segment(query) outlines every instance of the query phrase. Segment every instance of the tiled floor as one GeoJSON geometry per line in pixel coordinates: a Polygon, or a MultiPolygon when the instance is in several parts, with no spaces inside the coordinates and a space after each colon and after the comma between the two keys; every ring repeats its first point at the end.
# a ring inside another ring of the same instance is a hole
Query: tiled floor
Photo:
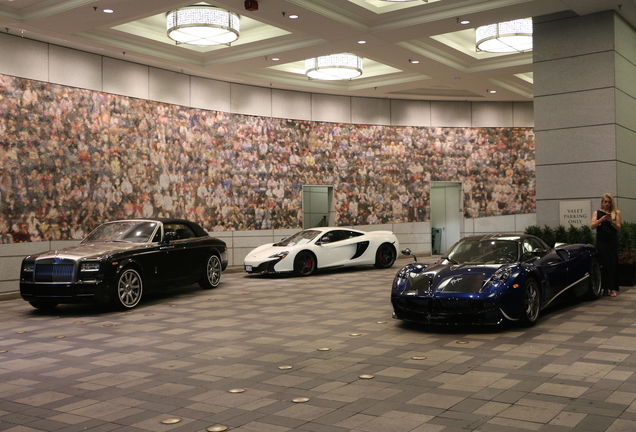
{"type": "Polygon", "coordinates": [[[326,432],[451,432],[468,431],[495,432],[636,431],[636,291],[624,289],[618,297],[551,309],[534,328],[465,329],[457,330],[408,327],[391,318],[389,291],[397,266],[389,270],[361,269],[324,273],[310,278],[256,277],[227,272],[217,290],[204,291],[194,286],[180,292],[148,299],[132,312],[114,312],[104,307],[61,306],[54,314],[39,313],[23,300],[0,301],[0,430],[15,432],[48,431],[190,431],[223,430],[265,432],[305,431],[326,432]]]}

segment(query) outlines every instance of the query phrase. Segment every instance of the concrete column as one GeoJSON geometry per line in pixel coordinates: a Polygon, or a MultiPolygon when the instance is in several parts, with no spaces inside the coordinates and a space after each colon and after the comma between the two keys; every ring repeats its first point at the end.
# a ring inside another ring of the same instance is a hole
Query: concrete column
{"type": "Polygon", "coordinates": [[[600,207],[600,197],[606,192],[614,194],[625,221],[636,222],[636,30],[613,11],[577,17],[549,16],[534,18],[534,96],[536,148],[537,206],[537,225],[559,225],[559,201],[590,200],[592,211],[600,207]]]}

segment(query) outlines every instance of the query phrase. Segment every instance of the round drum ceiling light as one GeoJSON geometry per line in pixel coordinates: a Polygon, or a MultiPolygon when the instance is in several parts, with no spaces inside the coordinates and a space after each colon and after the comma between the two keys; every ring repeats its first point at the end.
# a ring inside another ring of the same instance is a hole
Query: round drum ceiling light
{"type": "Polygon", "coordinates": [[[531,51],[533,47],[533,24],[531,19],[520,19],[516,20],[483,26],[477,28],[475,33],[476,37],[476,47],[478,51],[482,51],[496,53],[506,53],[531,51]]]}
{"type": "Polygon", "coordinates": [[[346,80],[356,78],[362,75],[363,69],[363,59],[358,56],[350,54],[332,54],[334,55],[323,56],[307,59],[305,61],[305,73],[307,77],[311,79],[328,80],[346,80]]]}
{"type": "Polygon", "coordinates": [[[237,14],[211,6],[201,5],[193,5],[180,8],[168,12],[166,16],[167,33],[168,37],[180,44],[188,44],[202,46],[221,45],[223,44],[228,45],[239,38],[240,30],[240,19],[237,14]]]}

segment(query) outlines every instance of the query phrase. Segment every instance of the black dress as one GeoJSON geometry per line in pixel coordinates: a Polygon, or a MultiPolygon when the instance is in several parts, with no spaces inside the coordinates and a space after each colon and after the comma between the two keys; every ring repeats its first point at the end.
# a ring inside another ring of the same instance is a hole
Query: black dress
{"type": "MultiPolygon", "coordinates": [[[[614,290],[618,291],[619,287],[617,274],[618,270],[618,233],[616,229],[612,227],[610,222],[604,221],[597,227],[596,244],[596,248],[598,252],[600,261],[602,268],[602,288],[608,290],[614,290]]],[[[597,210],[597,220],[608,214],[601,210],[597,210]]]]}

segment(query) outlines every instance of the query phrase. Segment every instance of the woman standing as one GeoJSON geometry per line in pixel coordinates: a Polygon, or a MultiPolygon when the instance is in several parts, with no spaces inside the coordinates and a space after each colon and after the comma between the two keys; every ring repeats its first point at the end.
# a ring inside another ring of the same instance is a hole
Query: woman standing
{"type": "Polygon", "coordinates": [[[619,288],[617,275],[618,267],[618,231],[621,227],[622,220],[620,211],[617,208],[614,198],[611,194],[607,193],[603,195],[601,203],[601,209],[594,212],[592,216],[591,229],[597,229],[596,242],[596,248],[598,252],[602,268],[602,286],[606,296],[608,291],[610,296],[615,297],[619,288]]]}

